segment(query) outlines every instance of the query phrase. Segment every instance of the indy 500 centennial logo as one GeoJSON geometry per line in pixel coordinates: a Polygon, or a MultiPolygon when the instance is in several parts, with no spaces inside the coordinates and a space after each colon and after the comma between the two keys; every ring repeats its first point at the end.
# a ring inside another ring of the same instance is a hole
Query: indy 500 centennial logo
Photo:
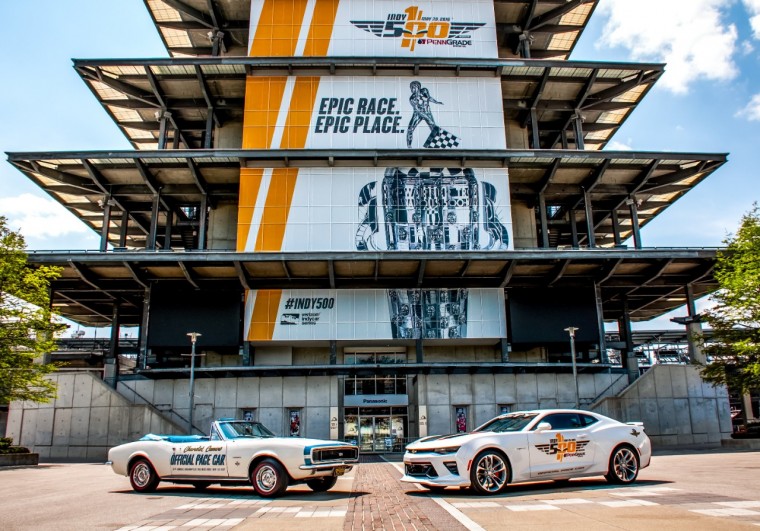
{"type": "Polygon", "coordinates": [[[401,13],[389,13],[385,20],[352,20],[351,23],[358,28],[382,38],[401,38],[401,48],[408,48],[412,53],[417,45],[448,46],[458,48],[472,46],[472,37],[471,32],[485,26],[485,22],[462,22],[452,21],[450,17],[425,16],[422,10],[417,6],[410,6],[401,13]]]}

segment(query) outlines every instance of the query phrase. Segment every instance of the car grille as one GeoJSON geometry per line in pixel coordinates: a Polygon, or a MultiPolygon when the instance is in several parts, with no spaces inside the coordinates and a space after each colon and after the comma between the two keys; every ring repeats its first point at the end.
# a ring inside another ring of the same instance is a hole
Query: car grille
{"type": "Polygon", "coordinates": [[[319,463],[331,462],[356,461],[358,458],[358,448],[354,447],[335,447],[331,448],[317,448],[312,451],[312,462],[316,464],[319,463]]]}
{"type": "Polygon", "coordinates": [[[433,478],[438,477],[438,475],[431,463],[417,463],[413,464],[405,464],[406,475],[413,477],[428,478],[433,478]]]}
{"type": "Polygon", "coordinates": [[[455,475],[459,475],[458,472],[457,463],[455,462],[445,462],[444,465],[449,471],[451,474],[455,475]]]}

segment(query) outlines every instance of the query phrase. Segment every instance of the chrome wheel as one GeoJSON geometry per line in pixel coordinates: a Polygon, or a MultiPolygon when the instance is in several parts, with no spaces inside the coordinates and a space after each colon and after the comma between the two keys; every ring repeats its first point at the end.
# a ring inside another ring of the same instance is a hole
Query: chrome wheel
{"type": "Polygon", "coordinates": [[[477,457],[471,474],[473,486],[477,492],[484,494],[492,494],[500,492],[507,484],[509,476],[509,469],[506,460],[501,454],[494,452],[487,452],[477,457]]]}
{"type": "Polygon", "coordinates": [[[136,486],[143,488],[149,484],[151,477],[151,471],[149,466],[144,462],[139,462],[133,469],[132,474],[133,480],[136,486]]]}
{"type": "Polygon", "coordinates": [[[268,458],[257,464],[252,473],[251,478],[251,482],[257,494],[263,497],[275,497],[283,494],[287,488],[288,484],[288,476],[281,464],[274,459],[268,458]]]}
{"type": "Polygon", "coordinates": [[[270,466],[261,466],[256,473],[256,482],[257,490],[265,492],[271,492],[277,483],[277,475],[275,470],[270,466]]]}
{"type": "Polygon", "coordinates": [[[636,480],[639,469],[639,460],[637,454],[629,447],[622,447],[615,450],[611,456],[609,470],[606,479],[613,483],[624,484],[631,483],[636,480]]]}
{"type": "Polygon", "coordinates": [[[146,459],[139,459],[131,465],[129,476],[131,485],[134,490],[138,492],[151,492],[155,490],[159,483],[160,479],[151,465],[146,459]]]}

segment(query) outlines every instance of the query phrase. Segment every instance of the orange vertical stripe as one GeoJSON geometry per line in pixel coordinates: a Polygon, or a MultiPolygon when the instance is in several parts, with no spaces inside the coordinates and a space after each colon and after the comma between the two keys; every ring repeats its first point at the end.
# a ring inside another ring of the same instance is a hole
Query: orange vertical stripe
{"type": "Polygon", "coordinates": [[[333,31],[337,11],[340,0],[316,0],[316,2],[311,24],[303,54],[305,56],[317,56],[322,57],[327,55],[328,49],[333,31]]]}
{"type": "Polygon", "coordinates": [[[295,82],[291,98],[289,110],[281,142],[280,149],[286,149],[292,148],[299,149],[304,148],[305,146],[320,80],[318,77],[298,77],[295,82]]]}
{"type": "Polygon", "coordinates": [[[249,76],[246,80],[246,89],[245,98],[242,148],[247,149],[266,149],[270,148],[282,102],[287,80],[287,77],[257,77],[249,76]]]}
{"type": "Polygon", "coordinates": [[[239,204],[238,211],[237,252],[245,252],[245,248],[251,226],[253,214],[263,175],[263,169],[257,168],[242,168],[240,172],[239,204]]]}
{"type": "Polygon", "coordinates": [[[282,294],[282,290],[257,290],[248,336],[249,341],[263,340],[268,341],[272,340],[280,302],[282,294]]]}
{"type": "Polygon", "coordinates": [[[267,57],[274,56],[285,57],[294,55],[306,8],[307,0],[265,0],[256,30],[249,55],[257,57],[267,57]]]}
{"type": "Polygon", "coordinates": [[[274,168],[272,174],[265,209],[262,216],[259,232],[256,242],[255,251],[281,251],[290,208],[299,170],[295,168],[274,168]]]}

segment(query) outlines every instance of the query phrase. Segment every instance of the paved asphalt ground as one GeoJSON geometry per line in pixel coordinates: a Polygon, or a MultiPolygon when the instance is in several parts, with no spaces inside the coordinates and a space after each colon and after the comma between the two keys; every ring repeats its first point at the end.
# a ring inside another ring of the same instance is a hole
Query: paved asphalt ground
{"type": "Polygon", "coordinates": [[[628,530],[715,530],[760,529],[760,453],[722,450],[655,455],[652,466],[642,471],[636,484],[624,488],[610,486],[601,478],[574,480],[562,488],[553,483],[537,483],[511,486],[502,496],[480,497],[468,491],[448,489],[437,495],[414,485],[399,483],[401,464],[396,460],[387,461],[369,457],[327,493],[312,493],[306,486],[291,487],[285,496],[272,500],[259,499],[249,487],[228,488],[212,487],[200,494],[189,487],[161,484],[156,492],[145,496],[132,492],[127,478],[115,475],[108,466],[100,464],[49,464],[0,470],[0,530],[120,530],[124,531],[203,530],[378,530],[454,530],[545,529],[555,531],[623,529],[628,530]]]}

